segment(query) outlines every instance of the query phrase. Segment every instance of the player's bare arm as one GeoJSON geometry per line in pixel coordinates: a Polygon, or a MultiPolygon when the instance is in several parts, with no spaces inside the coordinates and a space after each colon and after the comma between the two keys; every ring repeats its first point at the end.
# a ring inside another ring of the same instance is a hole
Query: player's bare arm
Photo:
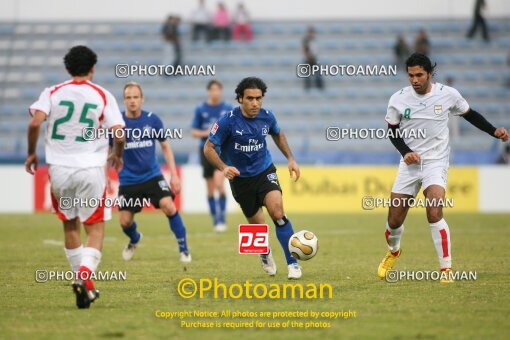
{"type": "Polygon", "coordinates": [[[124,127],[120,125],[115,125],[111,127],[114,137],[113,144],[112,152],[108,158],[108,163],[118,172],[122,171],[123,163],[123,156],[125,140],[125,137],[123,133],[116,133],[116,131],[124,127]]]}
{"type": "Polygon", "coordinates": [[[469,110],[465,112],[462,116],[465,119],[471,124],[481,130],[496,138],[500,139],[504,142],[508,142],[509,135],[505,128],[501,127],[500,128],[496,128],[489,122],[485,119],[485,117],[476,111],[470,108],[469,110]]]}
{"type": "Polygon", "coordinates": [[[46,117],[45,113],[41,111],[36,111],[31,120],[29,124],[28,131],[28,153],[27,158],[25,162],[25,168],[28,173],[34,175],[38,167],[39,162],[36,153],[37,142],[39,137],[40,132],[40,128],[42,124],[46,117]]]}
{"type": "Polygon", "coordinates": [[[407,145],[401,136],[396,137],[396,131],[400,126],[399,124],[397,125],[388,124],[388,129],[393,130],[393,136],[390,135],[390,141],[401,154],[405,163],[409,165],[420,162],[420,157],[418,153],[411,150],[407,145]]]}
{"type": "Polygon", "coordinates": [[[297,163],[294,157],[288,144],[287,140],[282,130],[278,134],[272,135],[272,137],[275,143],[284,156],[287,158],[289,171],[291,178],[294,178],[294,182],[298,180],[300,176],[300,171],[297,163]]]}
{"type": "Polygon", "coordinates": [[[228,166],[221,160],[218,154],[215,149],[215,145],[208,139],[204,146],[204,154],[207,160],[214,166],[218,169],[223,172],[224,176],[231,181],[234,177],[241,175],[238,169],[234,167],[228,166]]]}
{"type": "Polygon", "coordinates": [[[169,167],[171,177],[170,182],[171,187],[175,193],[175,194],[179,194],[181,190],[181,184],[180,180],[178,176],[175,160],[174,154],[168,141],[164,140],[165,141],[160,141],[160,143],[163,153],[165,160],[169,167]]]}
{"type": "Polygon", "coordinates": [[[194,128],[193,128],[191,132],[192,136],[192,137],[199,138],[207,138],[209,135],[209,130],[202,130],[194,128]]]}
{"type": "MultiPolygon", "coordinates": [[[[108,193],[111,189],[111,179],[109,175],[109,168],[108,164],[105,164],[104,168],[106,183],[106,189],[108,193]]],[[[109,149],[109,154],[110,152],[110,147],[109,149]]]]}

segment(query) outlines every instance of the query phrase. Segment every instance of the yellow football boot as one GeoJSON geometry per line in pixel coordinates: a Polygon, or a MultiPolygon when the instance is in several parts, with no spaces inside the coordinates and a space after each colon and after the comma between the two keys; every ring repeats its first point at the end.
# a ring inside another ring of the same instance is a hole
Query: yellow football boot
{"type": "Polygon", "coordinates": [[[402,251],[399,248],[397,255],[393,255],[389,250],[388,252],[379,265],[377,275],[383,280],[386,276],[386,272],[394,267],[395,264],[397,260],[400,256],[402,251]]]}

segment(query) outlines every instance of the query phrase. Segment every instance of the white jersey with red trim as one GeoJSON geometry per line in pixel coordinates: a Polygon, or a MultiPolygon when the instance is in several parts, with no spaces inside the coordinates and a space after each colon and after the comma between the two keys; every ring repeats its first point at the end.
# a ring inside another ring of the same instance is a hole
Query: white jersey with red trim
{"type": "Polygon", "coordinates": [[[47,88],[42,92],[38,100],[30,106],[29,111],[32,116],[37,111],[45,112],[47,119],[45,141],[46,163],[56,165],[84,168],[106,165],[108,145],[108,138],[101,138],[89,141],[83,129],[109,128],[116,125],[125,125],[116,100],[110,92],[100,86],[88,81],[77,81],[71,80],[49,88],[47,88]]]}
{"type": "Polygon", "coordinates": [[[403,139],[410,149],[419,154],[422,160],[435,159],[442,159],[449,156],[449,133],[448,124],[449,114],[460,116],[469,110],[469,105],[456,89],[439,83],[433,83],[430,92],[424,95],[418,95],[412,86],[405,87],[392,95],[389,101],[386,117],[386,122],[392,125],[400,125],[403,135],[403,139]]]}

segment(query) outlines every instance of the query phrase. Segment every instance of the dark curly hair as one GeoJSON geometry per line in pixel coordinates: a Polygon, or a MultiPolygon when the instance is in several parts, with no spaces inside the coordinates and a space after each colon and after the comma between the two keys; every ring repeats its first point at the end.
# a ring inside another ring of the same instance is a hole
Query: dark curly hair
{"type": "Polygon", "coordinates": [[[437,62],[432,65],[431,61],[426,55],[418,53],[413,53],[406,61],[406,71],[408,67],[419,66],[420,66],[428,73],[434,73],[435,67],[437,66],[437,62]]]}
{"type": "Polygon", "coordinates": [[[85,46],[73,46],[64,57],[64,64],[68,72],[73,76],[86,76],[97,62],[97,57],[96,53],[89,48],[85,46]]]}
{"type": "Polygon", "coordinates": [[[254,77],[248,77],[243,79],[240,82],[237,86],[235,90],[236,95],[236,99],[239,103],[239,98],[243,98],[245,89],[260,89],[262,92],[262,96],[264,96],[267,90],[267,86],[260,78],[254,77]]]}

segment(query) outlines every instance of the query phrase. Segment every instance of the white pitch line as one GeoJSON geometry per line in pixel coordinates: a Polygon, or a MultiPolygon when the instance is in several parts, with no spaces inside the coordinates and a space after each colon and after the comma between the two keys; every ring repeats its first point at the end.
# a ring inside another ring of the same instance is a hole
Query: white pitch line
{"type": "Polygon", "coordinates": [[[57,246],[63,246],[64,244],[64,242],[63,241],[55,240],[43,240],[43,244],[57,246]]]}

